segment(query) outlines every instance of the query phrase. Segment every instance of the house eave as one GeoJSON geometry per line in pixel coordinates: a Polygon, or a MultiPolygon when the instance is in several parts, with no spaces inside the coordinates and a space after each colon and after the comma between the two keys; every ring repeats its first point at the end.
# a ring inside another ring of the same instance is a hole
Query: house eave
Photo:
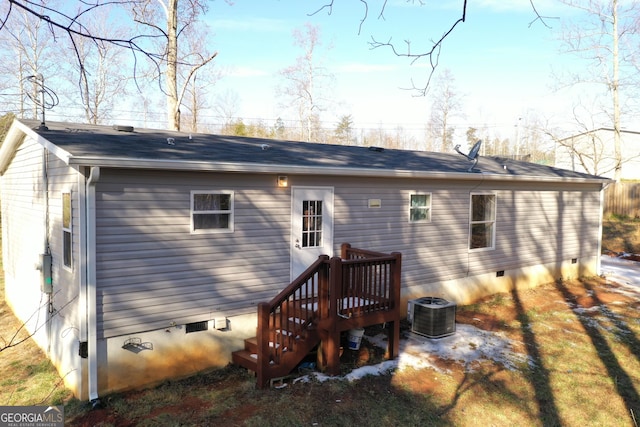
{"type": "Polygon", "coordinates": [[[41,136],[34,130],[16,118],[13,122],[0,148],[0,176],[4,174],[14,156],[16,151],[22,143],[25,136],[33,139],[39,144],[68,164],[72,155],[41,136]]]}
{"type": "Polygon", "coordinates": [[[425,171],[373,168],[354,168],[315,166],[285,165],[257,163],[215,162],[202,161],[133,159],[129,158],[110,158],[83,156],[69,158],[67,163],[71,166],[97,166],[105,168],[146,169],[185,171],[272,174],[317,175],[340,176],[367,177],[404,178],[418,178],[440,180],[471,181],[477,180],[490,181],[535,182],[556,182],[603,184],[609,183],[610,179],[597,177],[589,178],[577,177],[517,175],[509,173],[425,171]]]}

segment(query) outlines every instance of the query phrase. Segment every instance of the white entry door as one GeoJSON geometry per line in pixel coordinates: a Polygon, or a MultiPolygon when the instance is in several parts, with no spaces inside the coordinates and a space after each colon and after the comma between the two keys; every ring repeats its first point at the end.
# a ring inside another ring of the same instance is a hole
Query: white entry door
{"type": "Polygon", "coordinates": [[[332,257],[333,237],[333,187],[297,187],[293,186],[292,191],[292,221],[291,244],[291,280],[296,278],[323,254],[332,257]]]}

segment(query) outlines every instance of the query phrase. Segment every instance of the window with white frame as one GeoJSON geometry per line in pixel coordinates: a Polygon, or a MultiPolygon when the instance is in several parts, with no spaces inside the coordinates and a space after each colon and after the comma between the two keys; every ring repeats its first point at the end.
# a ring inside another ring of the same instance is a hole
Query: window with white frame
{"type": "Polygon", "coordinates": [[[72,262],[72,220],[71,193],[62,193],[62,233],[63,241],[62,239],[63,247],[62,251],[63,265],[66,267],[71,268],[72,262]]]}
{"type": "Polygon", "coordinates": [[[409,222],[431,222],[431,194],[410,194],[409,218],[409,222]]]}
{"type": "Polygon", "coordinates": [[[191,232],[207,232],[211,233],[220,232],[232,232],[234,227],[233,208],[233,192],[209,191],[205,192],[197,191],[191,191],[191,232]]]}
{"type": "Polygon", "coordinates": [[[495,244],[496,198],[496,194],[471,194],[470,208],[469,249],[493,249],[495,244]]]}

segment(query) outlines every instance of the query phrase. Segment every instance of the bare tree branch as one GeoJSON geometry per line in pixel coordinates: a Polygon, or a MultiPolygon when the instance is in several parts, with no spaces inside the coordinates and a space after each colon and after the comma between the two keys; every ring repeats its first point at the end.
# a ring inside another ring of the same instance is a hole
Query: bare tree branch
{"type": "Polygon", "coordinates": [[[530,4],[536,16],[534,20],[529,23],[528,27],[530,28],[536,21],[540,21],[546,28],[551,29],[552,27],[546,23],[545,19],[559,19],[559,17],[552,17],[544,16],[540,15],[535,6],[534,1],[535,0],[530,0],[530,4]]]}
{"type": "MultiPolygon", "coordinates": [[[[428,58],[430,68],[426,77],[426,83],[417,86],[412,79],[410,88],[403,88],[415,92],[417,96],[426,96],[433,76],[439,63],[439,55],[445,40],[456,28],[460,24],[466,22],[467,0],[463,0],[460,16],[442,35],[437,41],[432,40],[428,48],[420,51],[411,51],[411,42],[408,40],[404,40],[404,48],[400,48],[393,42],[391,36],[386,42],[375,39],[372,35],[369,45],[371,49],[386,48],[390,49],[394,56],[410,59],[410,65],[414,64],[418,61],[422,59],[428,58]]],[[[533,0],[529,0],[536,18],[529,25],[530,28],[535,22],[540,21],[546,28],[552,28],[547,24],[546,20],[555,18],[541,15],[536,8],[533,0]]],[[[311,16],[326,10],[328,15],[332,15],[335,0],[330,0],[315,11],[309,14],[311,16]]],[[[364,6],[364,11],[358,29],[358,34],[360,34],[364,23],[369,15],[369,9],[368,0],[359,0],[364,6]]],[[[384,0],[381,6],[378,15],[378,19],[385,20],[385,11],[388,4],[388,0],[384,0]]],[[[422,0],[404,0],[408,3],[410,2],[421,6],[427,3],[422,0]]]]}
{"type": "MultiPolygon", "coordinates": [[[[22,323],[8,341],[4,337],[0,337],[2,341],[0,345],[0,352],[19,345],[33,337],[38,331],[46,325],[65,308],[73,302],[78,297],[74,297],[59,308],[45,321],[39,325],[36,323],[35,329],[29,333],[24,338],[18,339],[18,336],[21,331],[26,328],[27,323],[35,316],[40,314],[41,310],[49,305],[49,301],[40,304],[40,305],[29,317],[26,321],[22,323]]],[[[58,291],[50,298],[54,298],[58,291]]]]}

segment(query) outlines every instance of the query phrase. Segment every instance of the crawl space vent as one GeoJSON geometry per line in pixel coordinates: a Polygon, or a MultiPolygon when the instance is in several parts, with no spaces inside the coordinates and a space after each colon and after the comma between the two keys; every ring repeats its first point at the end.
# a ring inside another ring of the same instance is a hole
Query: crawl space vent
{"type": "Polygon", "coordinates": [[[199,321],[201,322],[187,323],[185,327],[186,333],[190,333],[195,332],[208,330],[208,321],[199,321]]]}
{"type": "Polygon", "coordinates": [[[451,335],[455,333],[455,322],[456,304],[448,301],[442,298],[430,297],[425,297],[409,301],[409,316],[411,323],[411,331],[429,338],[439,338],[451,335]]]}

